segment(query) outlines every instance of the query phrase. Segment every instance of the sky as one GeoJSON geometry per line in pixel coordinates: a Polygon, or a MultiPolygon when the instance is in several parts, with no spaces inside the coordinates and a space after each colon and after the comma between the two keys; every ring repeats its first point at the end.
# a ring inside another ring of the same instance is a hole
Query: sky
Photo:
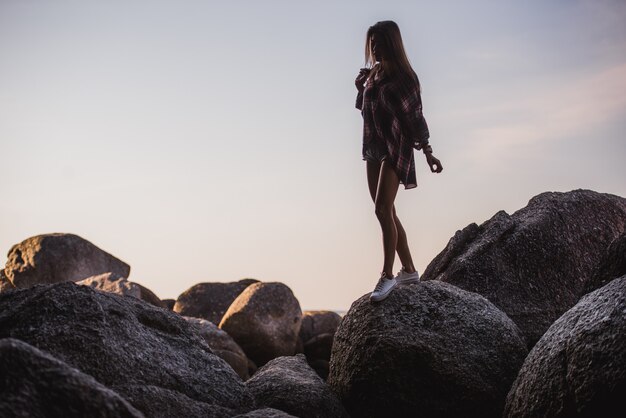
{"type": "Polygon", "coordinates": [[[232,282],[247,277],[288,284],[304,309],[347,310],[353,301],[373,289],[383,267],[381,233],[369,193],[361,154],[362,118],[355,106],[354,79],[363,65],[366,28],[380,20],[395,20],[401,29],[407,54],[422,83],[424,111],[431,133],[430,144],[445,168],[441,174],[431,174],[422,154],[415,152],[418,188],[398,191],[396,210],[407,232],[415,265],[421,273],[458,230],[473,222],[481,224],[501,209],[513,214],[538,193],[583,188],[626,197],[626,2],[620,0],[522,1],[227,1],[70,1],[0,0],[0,245],[0,265],[11,246],[33,235],[56,232],[75,233],[131,265],[130,279],[148,287],[162,298],[174,298],[197,282],[232,282]]]}

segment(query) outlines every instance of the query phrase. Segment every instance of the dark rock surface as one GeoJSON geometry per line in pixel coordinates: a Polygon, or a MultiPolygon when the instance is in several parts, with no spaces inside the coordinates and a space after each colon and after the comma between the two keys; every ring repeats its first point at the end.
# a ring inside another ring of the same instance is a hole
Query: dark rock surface
{"type": "Polygon", "coordinates": [[[320,334],[328,334],[326,333],[334,334],[341,321],[341,316],[337,313],[333,311],[323,310],[317,310],[315,311],[304,311],[302,314],[302,321],[299,336],[303,343],[304,344],[312,338],[320,334]]]}
{"type": "Polygon", "coordinates": [[[183,317],[190,323],[197,328],[199,333],[203,337],[210,347],[213,353],[224,359],[243,380],[249,379],[248,364],[248,360],[246,355],[239,345],[224,331],[220,329],[210,321],[201,318],[183,317]]]}
{"type": "Polygon", "coordinates": [[[54,233],[31,237],[12,247],[7,254],[8,259],[5,268],[5,274],[15,287],[22,288],[37,284],[52,283],[67,281],[77,281],[103,273],[110,272],[120,277],[128,277],[130,270],[130,266],[77,235],[61,233],[54,233]]]}
{"type": "Polygon", "coordinates": [[[370,303],[368,294],[355,301],[344,317],[336,333],[332,351],[328,381],[352,416],[375,417],[500,417],[507,393],[527,353],[520,331],[512,321],[484,297],[439,281],[430,281],[416,285],[398,287],[382,303],[370,303]]]}
{"type": "Polygon", "coordinates": [[[0,269],[0,292],[2,292],[6,290],[10,290],[15,288],[11,282],[10,282],[4,273],[4,269],[0,269]]]}
{"type": "Polygon", "coordinates": [[[247,381],[246,385],[255,398],[257,406],[272,407],[291,414],[301,418],[348,417],[347,413],[339,400],[326,383],[310,368],[303,353],[293,356],[285,356],[276,358],[270,361],[262,367],[247,381]]]}
{"type": "Polygon", "coordinates": [[[162,303],[164,304],[167,309],[172,310],[174,308],[176,301],[175,299],[162,299],[162,303]]]}
{"type": "MultiPolygon", "coordinates": [[[[124,397],[123,386],[153,386],[181,394],[196,401],[244,412],[251,409],[253,400],[240,379],[228,364],[212,352],[207,344],[183,318],[173,312],[158,308],[138,299],[102,292],[70,282],[64,282],[51,285],[41,285],[30,288],[0,293],[0,338],[12,337],[23,340],[92,376],[124,397]]],[[[134,391],[132,395],[136,405],[143,405],[136,397],[142,392],[134,391]]]]}
{"type": "Polygon", "coordinates": [[[237,415],[233,418],[298,418],[285,412],[272,408],[264,408],[252,411],[245,414],[237,415]]]}
{"type": "Polygon", "coordinates": [[[232,303],[222,319],[219,327],[228,333],[241,347],[249,358],[253,360],[257,366],[261,366],[273,358],[294,354],[298,338],[302,315],[301,309],[298,301],[289,287],[279,282],[260,282],[248,286],[232,303]]]}
{"type": "Polygon", "coordinates": [[[236,282],[231,282],[223,283],[219,282],[205,283],[199,283],[188,289],[179,296],[173,308],[174,311],[184,316],[207,319],[218,326],[224,314],[235,299],[250,285],[259,281],[247,278],[236,282]]]}
{"type": "Polygon", "coordinates": [[[144,416],[115,392],[104,386],[91,377],[44,352],[20,340],[6,338],[0,340],[0,417],[96,417],[131,417],[138,418],[144,416]]]}
{"type": "Polygon", "coordinates": [[[589,190],[576,190],[565,193],[543,193],[531,199],[527,206],[510,215],[502,211],[481,225],[472,224],[455,234],[446,247],[430,264],[424,272],[422,280],[440,280],[483,295],[508,315],[522,330],[530,347],[537,341],[554,321],[575,304],[585,292],[586,283],[590,280],[611,242],[626,231],[626,199],[614,195],[597,193],[589,190]]]}
{"type": "Polygon", "coordinates": [[[304,311],[299,336],[299,344],[295,352],[301,352],[305,354],[309,365],[325,380],[328,376],[328,368],[334,335],[341,321],[341,316],[334,311],[320,310],[314,311],[304,311]]]}
{"type": "Polygon", "coordinates": [[[145,301],[151,304],[162,308],[166,307],[154,293],[145,287],[136,282],[132,282],[125,278],[117,276],[113,273],[106,273],[90,277],[76,282],[77,284],[82,285],[89,286],[95,289],[125,296],[131,296],[145,301]]]}
{"type": "Polygon", "coordinates": [[[626,274],[626,232],[614,240],[609,247],[603,257],[593,277],[587,284],[585,294],[602,287],[611,281],[626,274]]]}
{"type": "Polygon", "coordinates": [[[581,298],[578,304],[568,311],[554,323],[535,346],[525,361],[508,395],[504,417],[622,417],[624,413],[623,406],[626,389],[626,275],[581,298]]]}

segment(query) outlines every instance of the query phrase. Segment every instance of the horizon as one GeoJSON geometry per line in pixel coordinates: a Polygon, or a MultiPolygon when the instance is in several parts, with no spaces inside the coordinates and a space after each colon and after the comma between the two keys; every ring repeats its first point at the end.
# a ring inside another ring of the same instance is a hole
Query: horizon
{"type": "Polygon", "coordinates": [[[7,0],[0,3],[0,50],[5,62],[0,68],[0,186],[5,198],[0,209],[0,246],[2,267],[10,247],[31,236],[55,232],[76,234],[132,266],[129,279],[147,287],[163,299],[175,298],[197,282],[232,282],[247,277],[289,285],[304,310],[347,311],[353,301],[374,288],[382,266],[381,233],[369,195],[361,153],[362,117],[354,107],[354,79],[362,65],[366,28],[380,20],[396,20],[402,32],[405,48],[423,87],[424,113],[430,127],[432,148],[445,170],[432,176],[420,151],[415,153],[418,188],[398,191],[395,206],[407,232],[414,261],[420,274],[456,232],[471,223],[482,224],[501,209],[512,215],[533,197],[543,192],[585,189],[626,197],[626,141],[626,3],[615,0],[502,2],[368,2],[300,4],[283,1],[231,3],[154,1],[90,3],[7,0]]]}

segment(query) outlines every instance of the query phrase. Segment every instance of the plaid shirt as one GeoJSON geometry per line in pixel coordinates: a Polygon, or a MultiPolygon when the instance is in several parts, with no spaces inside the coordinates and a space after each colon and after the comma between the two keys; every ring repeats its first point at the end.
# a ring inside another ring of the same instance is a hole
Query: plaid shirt
{"type": "Polygon", "coordinates": [[[384,78],[374,80],[369,78],[363,91],[358,93],[355,107],[361,111],[364,123],[363,134],[363,150],[372,141],[384,141],[390,159],[402,184],[406,190],[417,186],[413,149],[421,150],[424,146],[428,145],[429,131],[422,113],[422,105],[420,93],[414,83],[404,83],[399,80],[391,80],[384,78]]]}

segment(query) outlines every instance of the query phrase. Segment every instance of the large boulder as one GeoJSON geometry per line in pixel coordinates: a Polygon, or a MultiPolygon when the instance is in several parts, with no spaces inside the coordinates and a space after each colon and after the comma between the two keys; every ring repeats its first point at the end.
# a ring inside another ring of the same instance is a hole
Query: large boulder
{"type": "Polygon", "coordinates": [[[626,199],[614,195],[597,193],[589,190],[576,190],[565,193],[543,193],[531,199],[527,206],[510,215],[502,211],[481,225],[472,224],[455,234],[446,247],[429,265],[423,275],[423,280],[440,280],[483,295],[508,315],[521,329],[530,348],[538,340],[554,321],[575,304],[585,292],[586,284],[592,277],[612,241],[624,233],[626,226],[626,199]]]}
{"type": "Polygon", "coordinates": [[[343,319],[336,333],[332,351],[328,381],[352,416],[395,417],[500,417],[507,393],[527,353],[523,338],[517,326],[502,312],[482,296],[439,281],[430,281],[418,285],[397,287],[382,303],[371,303],[367,294],[355,301],[343,319]]]}
{"type": "Polygon", "coordinates": [[[173,308],[174,311],[184,316],[207,319],[218,326],[224,314],[235,299],[250,285],[259,282],[258,280],[249,278],[240,280],[236,282],[225,282],[199,283],[188,289],[179,296],[173,308]]]}
{"type": "Polygon", "coordinates": [[[118,276],[113,273],[104,273],[104,274],[93,276],[83,280],[78,281],[77,284],[82,285],[89,286],[98,290],[117,294],[125,296],[131,296],[145,301],[155,306],[166,308],[166,305],[151,291],[145,287],[137,283],[129,281],[128,279],[118,276]]]}
{"type": "Polygon", "coordinates": [[[339,400],[329,387],[315,372],[308,364],[303,354],[298,354],[294,356],[286,356],[275,358],[264,365],[247,381],[246,385],[255,398],[257,406],[270,407],[278,409],[302,418],[345,417],[349,416],[339,400]]]}
{"type": "Polygon", "coordinates": [[[585,293],[587,293],[602,287],[611,281],[626,274],[626,232],[613,241],[604,255],[592,279],[587,284],[585,293]]]}
{"type": "Polygon", "coordinates": [[[298,301],[289,287],[282,283],[276,282],[260,282],[248,286],[232,303],[220,322],[219,327],[228,333],[239,344],[246,354],[258,366],[262,366],[271,359],[281,356],[294,355],[301,322],[302,312],[298,301]]]}
{"type": "Polygon", "coordinates": [[[92,377],[20,340],[6,338],[0,340],[0,394],[0,417],[69,417],[119,418],[126,417],[139,418],[144,416],[119,395],[98,382],[92,377]]]}
{"type": "MultiPolygon", "coordinates": [[[[21,339],[94,377],[101,383],[127,397],[137,408],[153,402],[154,390],[138,391],[136,386],[161,388],[169,393],[180,393],[182,401],[188,398],[209,405],[244,412],[251,409],[253,400],[240,378],[225,361],[215,355],[193,327],[177,314],[151,305],[139,299],[102,292],[69,281],[0,293],[0,338],[10,337],[21,339]],[[134,386],[132,393],[125,391],[134,386]]],[[[148,417],[151,411],[142,410],[148,417]]]]}
{"type": "Polygon", "coordinates": [[[78,281],[96,275],[108,272],[113,273],[119,277],[128,277],[130,270],[130,266],[77,235],[61,233],[54,233],[31,237],[12,247],[8,252],[5,273],[14,286],[20,288],[29,287],[36,284],[53,283],[65,281],[78,281]]]}
{"type": "Polygon", "coordinates": [[[620,417],[624,415],[623,406],[626,389],[626,276],[614,280],[605,286],[583,297],[578,304],[568,311],[553,324],[530,352],[511,389],[506,402],[504,417],[620,417]]]}
{"type": "Polygon", "coordinates": [[[197,328],[198,331],[208,344],[213,352],[226,361],[243,380],[249,379],[248,364],[248,360],[244,352],[238,344],[224,331],[220,329],[210,321],[201,318],[183,317],[190,323],[197,328]]]}

